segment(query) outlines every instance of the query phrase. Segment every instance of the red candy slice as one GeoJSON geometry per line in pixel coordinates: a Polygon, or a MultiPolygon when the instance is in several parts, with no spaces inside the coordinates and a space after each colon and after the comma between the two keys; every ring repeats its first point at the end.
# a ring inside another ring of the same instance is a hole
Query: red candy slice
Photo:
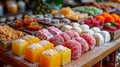
{"type": "Polygon", "coordinates": [[[74,38],[74,34],[72,30],[68,30],[64,33],[67,33],[70,37],[71,39],[74,38]]]}
{"type": "Polygon", "coordinates": [[[64,46],[70,49],[71,49],[72,55],[71,54],[72,58],[73,59],[77,59],[80,55],[81,57],[82,49],[81,44],[78,42],[74,40],[69,40],[65,42],[64,46]]]}
{"type": "Polygon", "coordinates": [[[74,40],[79,41],[77,42],[81,43],[82,49],[82,53],[84,53],[88,51],[89,50],[89,46],[86,40],[80,37],[75,37],[74,40]]]}
{"type": "Polygon", "coordinates": [[[54,36],[46,29],[41,29],[43,30],[39,30],[36,34],[36,36],[43,40],[47,40],[51,38],[52,37],[54,36]]]}
{"type": "Polygon", "coordinates": [[[80,36],[76,31],[72,30],[69,30],[65,32],[71,37],[71,39],[75,37],[79,37],[80,36]]]}
{"type": "Polygon", "coordinates": [[[97,20],[99,21],[99,25],[102,26],[104,25],[104,21],[102,20],[97,20]]]}
{"type": "Polygon", "coordinates": [[[120,29],[120,24],[118,24],[117,27],[117,29],[120,29]]]}
{"type": "Polygon", "coordinates": [[[104,24],[103,29],[108,30],[109,28],[110,27],[105,25],[104,24]]]}
{"type": "Polygon", "coordinates": [[[80,36],[76,31],[72,30],[72,31],[74,35],[74,37],[79,37],[80,36]]]}
{"type": "Polygon", "coordinates": [[[98,27],[100,23],[98,23],[100,22],[95,20],[92,22],[92,26],[97,27],[98,27]]]}
{"type": "Polygon", "coordinates": [[[53,26],[52,27],[48,27],[48,30],[51,34],[56,35],[61,34],[63,32],[57,28],[53,26]]]}
{"type": "Polygon", "coordinates": [[[96,40],[93,35],[85,33],[80,36],[85,39],[88,43],[89,44],[89,48],[90,50],[93,49],[96,43],[96,40]]]}
{"type": "Polygon", "coordinates": [[[84,24],[90,25],[91,21],[92,20],[84,20],[84,24]]]}
{"type": "Polygon", "coordinates": [[[64,39],[64,41],[70,40],[71,39],[69,35],[65,33],[62,33],[61,35],[64,39]]]}
{"type": "Polygon", "coordinates": [[[63,45],[64,43],[64,38],[63,37],[59,35],[55,35],[54,37],[50,38],[50,40],[49,41],[53,43],[55,46],[59,45],[63,45]]]}
{"type": "Polygon", "coordinates": [[[112,31],[116,31],[117,29],[117,28],[113,26],[109,26],[109,30],[112,31]]]}

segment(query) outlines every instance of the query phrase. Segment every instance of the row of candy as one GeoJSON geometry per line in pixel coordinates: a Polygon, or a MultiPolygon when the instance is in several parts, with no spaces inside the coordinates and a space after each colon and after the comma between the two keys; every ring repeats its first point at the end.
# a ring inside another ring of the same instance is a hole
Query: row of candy
{"type": "Polygon", "coordinates": [[[58,29],[54,27],[48,27],[48,29],[39,30],[37,33],[37,35],[39,38],[44,40],[44,39],[48,40],[56,46],[59,45],[64,45],[64,46],[70,48],[72,52],[72,57],[73,55],[72,59],[76,59],[77,58],[83,53],[87,52],[89,50],[93,49],[95,45],[100,46],[98,45],[103,45],[105,43],[110,41],[111,39],[110,33],[106,31],[103,30],[102,32],[99,28],[95,27],[94,27],[90,29],[91,28],[87,25],[80,25],[77,23],[73,23],[70,25],[65,25],[63,26],[62,30],[63,31],[65,32],[61,32],[61,30],[58,29]],[[70,40],[74,41],[73,42],[74,46],[70,47],[69,46],[71,45],[69,44],[66,46],[66,42],[70,40]],[[75,40],[78,40],[79,44],[81,44],[82,47],[79,49],[77,49],[79,47],[74,47],[75,46],[77,46],[75,42],[75,40]],[[74,57],[74,53],[75,52],[78,51],[78,53],[77,55],[76,53],[74,57]],[[73,47],[75,48],[76,50],[74,52],[73,48],[73,47]],[[76,29],[74,28],[77,27],[76,29]],[[80,50],[80,54],[79,52],[80,50]],[[78,57],[75,57],[76,56],[78,57]]]}
{"type": "Polygon", "coordinates": [[[24,54],[24,59],[28,61],[33,63],[37,62],[41,62],[40,63],[39,65],[43,67],[60,67],[60,65],[64,65],[70,62],[71,62],[71,51],[70,49],[60,45],[55,47],[54,48],[54,44],[49,42],[50,41],[45,40],[41,40],[40,42],[40,39],[34,36],[33,36],[28,35],[20,39],[14,40],[12,43],[12,52],[18,56],[23,56],[24,54]],[[53,63],[56,62],[55,64],[53,63]]]}
{"type": "Polygon", "coordinates": [[[115,31],[119,29],[120,29],[120,20],[118,19],[120,19],[119,15],[115,14],[112,14],[105,12],[101,14],[93,18],[94,17],[92,17],[88,19],[84,20],[84,24],[91,25],[89,26],[96,27],[101,27],[103,29],[110,31],[115,31]]]}

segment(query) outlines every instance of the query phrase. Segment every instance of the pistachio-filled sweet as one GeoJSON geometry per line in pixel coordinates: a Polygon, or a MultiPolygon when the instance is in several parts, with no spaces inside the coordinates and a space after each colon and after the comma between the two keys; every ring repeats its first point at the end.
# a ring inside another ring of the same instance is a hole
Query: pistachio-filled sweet
{"type": "Polygon", "coordinates": [[[61,65],[64,65],[70,62],[71,62],[71,50],[70,49],[65,47],[61,45],[58,46],[57,47],[56,45],[55,50],[61,54],[61,65]]]}
{"type": "Polygon", "coordinates": [[[50,50],[47,50],[43,52],[42,53],[40,60],[40,66],[43,67],[60,67],[60,61],[61,55],[56,51],[52,49],[48,49],[50,50]]]}
{"type": "Polygon", "coordinates": [[[36,62],[38,62],[40,58],[41,53],[45,50],[44,49],[39,43],[35,43],[31,45],[26,48],[24,56],[25,59],[33,63],[36,62]]]}
{"type": "Polygon", "coordinates": [[[39,38],[34,36],[28,35],[22,38],[30,43],[29,44],[29,45],[35,43],[39,42],[41,40],[39,38]]]}
{"type": "Polygon", "coordinates": [[[12,41],[12,52],[18,56],[22,56],[23,55],[26,48],[29,44],[28,42],[22,39],[19,39],[12,41]]]}

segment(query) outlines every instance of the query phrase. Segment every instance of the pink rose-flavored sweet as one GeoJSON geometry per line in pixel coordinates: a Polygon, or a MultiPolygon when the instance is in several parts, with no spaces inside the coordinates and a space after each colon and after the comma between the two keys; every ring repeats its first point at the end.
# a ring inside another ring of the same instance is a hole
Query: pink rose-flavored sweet
{"type": "Polygon", "coordinates": [[[64,38],[64,41],[70,40],[71,39],[69,35],[65,33],[61,33],[63,34],[59,34],[64,38]]]}
{"type": "Polygon", "coordinates": [[[76,31],[72,30],[68,30],[64,33],[67,33],[71,38],[71,39],[75,37],[79,37],[79,35],[76,31]]]}
{"type": "Polygon", "coordinates": [[[43,40],[47,40],[51,38],[52,37],[54,36],[46,29],[41,29],[43,30],[39,30],[36,34],[36,36],[43,40]]]}
{"type": "Polygon", "coordinates": [[[63,45],[64,43],[64,38],[63,37],[59,35],[55,35],[54,37],[50,38],[50,40],[49,41],[53,43],[55,46],[59,45],[63,45]]]}
{"type": "Polygon", "coordinates": [[[90,50],[93,49],[96,43],[96,40],[93,35],[85,33],[80,36],[85,39],[88,43],[89,44],[89,48],[90,50]]]}
{"type": "Polygon", "coordinates": [[[62,33],[62,31],[57,28],[53,26],[51,27],[49,27],[47,28],[50,33],[54,35],[57,35],[62,33]]]}
{"type": "Polygon", "coordinates": [[[82,52],[82,48],[80,43],[74,40],[69,40],[65,42],[64,46],[70,49],[71,49],[72,55],[71,53],[72,59],[77,59],[80,55],[81,57],[82,52]]]}
{"type": "Polygon", "coordinates": [[[74,35],[74,37],[80,37],[79,33],[73,30],[72,31],[74,35]]]}
{"type": "Polygon", "coordinates": [[[84,53],[88,51],[89,50],[89,46],[87,42],[84,38],[80,37],[76,37],[72,39],[75,40],[79,42],[80,44],[81,42],[82,49],[82,53],[84,53]]]}

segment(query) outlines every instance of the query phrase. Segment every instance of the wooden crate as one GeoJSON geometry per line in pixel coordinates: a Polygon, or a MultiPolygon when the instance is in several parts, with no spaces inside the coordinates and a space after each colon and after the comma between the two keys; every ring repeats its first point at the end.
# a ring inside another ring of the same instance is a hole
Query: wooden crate
{"type": "Polygon", "coordinates": [[[120,38],[120,29],[116,30],[118,31],[113,32],[109,31],[111,36],[111,40],[114,40],[118,38],[119,36],[120,38]]]}

